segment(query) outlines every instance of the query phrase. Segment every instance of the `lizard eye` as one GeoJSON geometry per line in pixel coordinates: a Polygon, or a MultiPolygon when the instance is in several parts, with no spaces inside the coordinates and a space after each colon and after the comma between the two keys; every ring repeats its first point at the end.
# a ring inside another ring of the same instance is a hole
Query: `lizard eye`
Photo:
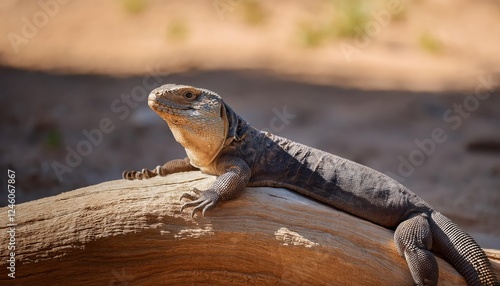
{"type": "Polygon", "coordinates": [[[188,100],[193,100],[195,99],[195,95],[190,91],[186,91],[188,92],[183,93],[183,97],[188,100]]]}

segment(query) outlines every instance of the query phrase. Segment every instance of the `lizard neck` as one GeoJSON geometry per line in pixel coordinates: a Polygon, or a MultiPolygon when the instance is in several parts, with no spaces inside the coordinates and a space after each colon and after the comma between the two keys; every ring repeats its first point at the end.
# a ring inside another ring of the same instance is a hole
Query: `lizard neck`
{"type": "Polygon", "coordinates": [[[197,120],[197,118],[183,117],[182,120],[173,121],[168,118],[164,118],[171,130],[175,138],[175,140],[183,146],[190,160],[190,164],[197,168],[202,168],[210,165],[215,159],[225,145],[226,138],[229,130],[229,123],[225,114],[225,107],[221,104],[220,107],[219,116],[208,117],[202,120],[197,120]]]}
{"type": "Polygon", "coordinates": [[[246,136],[249,131],[250,126],[226,104],[224,102],[224,107],[228,124],[228,131],[226,135],[226,139],[223,147],[230,145],[234,141],[240,141],[246,136]]]}
{"type": "Polygon", "coordinates": [[[230,108],[227,104],[223,103],[221,107],[221,116],[218,120],[201,125],[196,132],[186,132],[186,126],[180,129],[173,124],[169,124],[176,140],[183,146],[192,165],[198,168],[203,168],[212,164],[223,148],[229,145],[234,141],[241,141],[246,135],[249,130],[249,125],[230,108]],[[190,136],[194,134],[195,136],[190,136]]]}

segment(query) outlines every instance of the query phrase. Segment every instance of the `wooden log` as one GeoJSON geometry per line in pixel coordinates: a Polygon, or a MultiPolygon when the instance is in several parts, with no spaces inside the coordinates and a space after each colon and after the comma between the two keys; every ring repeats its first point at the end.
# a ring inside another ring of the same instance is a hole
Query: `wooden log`
{"type": "MultiPolygon", "coordinates": [[[[284,189],[270,188],[248,188],[241,197],[229,202],[221,203],[204,218],[198,215],[191,219],[189,211],[180,212],[179,196],[193,188],[206,189],[215,179],[197,172],[189,172],[143,181],[111,181],[16,206],[15,251],[15,280],[8,277],[9,237],[7,223],[7,207],[1,208],[2,252],[0,285],[23,285],[183,285],[206,284],[231,285],[412,285],[412,280],[404,259],[397,254],[393,240],[393,232],[284,189]]],[[[438,259],[440,270],[440,285],[465,285],[463,278],[445,261],[438,259]]],[[[496,272],[500,272],[499,251],[491,255],[496,272]]]]}

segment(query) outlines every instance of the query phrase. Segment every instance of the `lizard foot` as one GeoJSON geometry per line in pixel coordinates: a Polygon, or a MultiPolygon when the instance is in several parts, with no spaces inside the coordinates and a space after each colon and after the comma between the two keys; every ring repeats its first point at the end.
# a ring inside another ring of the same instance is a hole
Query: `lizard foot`
{"type": "Polygon", "coordinates": [[[191,200],[191,202],[184,203],[181,208],[181,213],[185,207],[194,207],[191,213],[192,218],[196,212],[202,210],[202,216],[205,216],[206,211],[214,207],[219,199],[219,195],[215,191],[210,189],[205,191],[201,191],[195,188],[193,191],[199,196],[195,196],[188,193],[184,193],[180,198],[181,201],[184,198],[191,200]]]}
{"type": "Polygon", "coordinates": [[[136,180],[149,179],[155,177],[159,174],[160,166],[159,166],[155,168],[155,170],[142,169],[141,171],[125,171],[121,174],[123,179],[132,180],[136,180]]]}

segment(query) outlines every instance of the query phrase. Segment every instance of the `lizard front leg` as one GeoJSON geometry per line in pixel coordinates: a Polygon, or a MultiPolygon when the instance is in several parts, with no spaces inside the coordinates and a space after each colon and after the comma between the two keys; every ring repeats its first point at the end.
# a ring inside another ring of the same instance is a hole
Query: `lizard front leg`
{"type": "Polygon", "coordinates": [[[239,158],[233,157],[224,157],[217,159],[216,166],[217,171],[221,174],[209,189],[204,191],[194,190],[197,196],[186,193],[182,195],[180,199],[186,198],[192,201],[184,204],[181,208],[181,213],[185,207],[194,207],[191,213],[191,217],[198,211],[202,210],[202,215],[205,216],[206,211],[214,207],[219,200],[226,201],[234,198],[243,192],[249,181],[251,174],[251,169],[245,161],[239,158]]]}
{"type": "Polygon", "coordinates": [[[157,166],[154,170],[143,169],[140,171],[125,171],[121,174],[123,179],[132,180],[139,179],[137,180],[148,179],[158,176],[165,176],[174,173],[191,171],[198,170],[197,168],[191,165],[188,156],[184,159],[178,159],[169,161],[162,166],[157,166]]]}

